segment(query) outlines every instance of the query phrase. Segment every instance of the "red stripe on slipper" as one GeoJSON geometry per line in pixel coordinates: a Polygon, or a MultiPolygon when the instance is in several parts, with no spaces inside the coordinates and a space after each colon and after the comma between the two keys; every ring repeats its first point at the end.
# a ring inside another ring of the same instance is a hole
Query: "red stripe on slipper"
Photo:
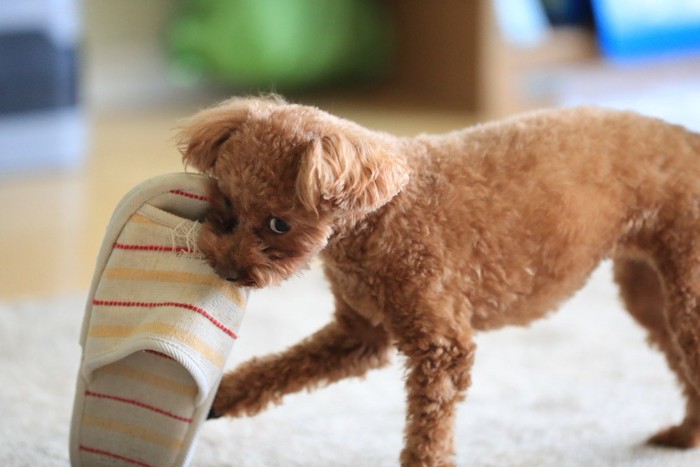
{"type": "Polygon", "coordinates": [[[184,247],[158,246],[160,245],[140,245],[126,244],[115,242],[113,246],[116,249],[136,251],[148,251],[165,252],[188,253],[195,253],[196,251],[190,248],[184,247]]]}
{"type": "Polygon", "coordinates": [[[222,323],[204,310],[191,304],[174,302],[142,302],[120,301],[110,301],[94,299],[92,303],[97,306],[124,307],[142,307],[146,308],[169,307],[175,307],[187,309],[195,312],[205,317],[218,328],[234,339],[238,337],[236,333],[222,324],[222,323]]]}
{"type": "Polygon", "coordinates": [[[208,201],[208,197],[188,192],[181,190],[171,190],[170,193],[173,194],[182,196],[202,201],[208,201]]]}
{"type": "Polygon", "coordinates": [[[98,393],[92,391],[86,390],[84,395],[91,397],[110,400],[122,403],[124,403],[140,407],[148,410],[185,423],[191,423],[193,419],[180,416],[154,406],[149,405],[139,401],[106,394],[98,393]]]}
{"type": "Polygon", "coordinates": [[[80,445],[79,448],[82,452],[83,451],[104,456],[130,463],[136,465],[143,467],[155,467],[151,465],[141,462],[137,460],[106,451],[94,448],[89,447],[84,445],[80,445]]]}

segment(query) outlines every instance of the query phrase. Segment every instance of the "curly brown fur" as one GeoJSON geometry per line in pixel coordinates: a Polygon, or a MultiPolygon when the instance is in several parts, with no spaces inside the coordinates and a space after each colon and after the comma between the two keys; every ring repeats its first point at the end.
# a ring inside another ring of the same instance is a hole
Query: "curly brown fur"
{"type": "Polygon", "coordinates": [[[311,107],[287,104],[279,99],[234,99],[197,114],[181,131],[184,162],[218,179],[212,193],[213,208],[200,236],[200,247],[218,273],[247,287],[263,287],[283,281],[320,253],[337,303],[335,319],[322,330],[283,353],[249,362],[225,376],[212,410],[217,414],[252,415],[289,393],[354,376],[386,364],[391,346],[406,355],[408,404],[402,465],[453,465],[453,425],[456,403],[464,398],[475,353],[474,333],[511,324],[524,325],[547,314],[581,287],[602,259],[612,257],[625,304],[637,321],[649,330],[650,342],[662,350],[681,383],[687,400],[685,420],[651,438],[652,443],[686,448],[700,443],[700,137],[680,127],[635,114],[591,108],[543,111],[442,135],[402,138],[371,131],[311,107]]]}

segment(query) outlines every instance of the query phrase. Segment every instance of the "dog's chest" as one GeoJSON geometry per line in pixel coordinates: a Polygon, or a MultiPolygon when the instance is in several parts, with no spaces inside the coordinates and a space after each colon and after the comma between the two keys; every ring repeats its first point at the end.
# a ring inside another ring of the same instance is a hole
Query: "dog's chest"
{"type": "Polygon", "coordinates": [[[359,272],[344,270],[332,264],[326,262],[323,267],[327,277],[331,283],[333,293],[355,311],[376,326],[382,323],[383,319],[382,305],[376,285],[371,284],[371,277],[364,275],[359,272]]]}

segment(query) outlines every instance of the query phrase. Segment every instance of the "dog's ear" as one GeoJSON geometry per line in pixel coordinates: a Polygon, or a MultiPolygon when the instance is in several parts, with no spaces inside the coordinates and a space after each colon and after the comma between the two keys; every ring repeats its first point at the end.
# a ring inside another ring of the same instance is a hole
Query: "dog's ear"
{"type": "Polygon", "coordinates": [[[296,183],[297,196],[307,209],[317,212],[319,207],[334,208],[359,214],[373,211],[385,204],[403,189],[409,179],[409,171],[404,161],[391,153],[379,143],[370,139],[341,133],[323,136],[311,142],[303,155],[296,183]]]}
{"type": "Polygon", "coordinates": [[[252,107],[251,100],[233,99],[211,108],[200,111],[184,123],[177,134],[178,148],[181,153],[185,166],[192,166],[202,172],[209,173],[214,166],[221,146],[247,119],[252,107]]]}

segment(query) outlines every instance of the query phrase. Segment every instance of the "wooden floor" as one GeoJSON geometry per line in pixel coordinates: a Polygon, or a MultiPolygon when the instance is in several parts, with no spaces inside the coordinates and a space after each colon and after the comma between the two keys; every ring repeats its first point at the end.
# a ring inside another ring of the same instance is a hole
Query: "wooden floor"
{"type": "MultiPolygon", "coordinates": [[[[129,189],[139,182],[156,175],[183,170],[174,144],[174,129],[180,120],[196,110],[188,108],[172,110],[154,110],[129,114],[93,117],[90,121],[90,148],[82,170],[60,174],[31,174],[0,178],[0,201],[4,215],[0,230],[0,301],[27,298],[85,293],[89,285],[97,252],[106,226],[114,206],[129,189]]],[[[466,126],[475,120],[467,115],[368,107],[332,101],[318,104],[344,117],[353,119],[369,127],[406,135],[422,132],[440,132],[466,126]]]]}

